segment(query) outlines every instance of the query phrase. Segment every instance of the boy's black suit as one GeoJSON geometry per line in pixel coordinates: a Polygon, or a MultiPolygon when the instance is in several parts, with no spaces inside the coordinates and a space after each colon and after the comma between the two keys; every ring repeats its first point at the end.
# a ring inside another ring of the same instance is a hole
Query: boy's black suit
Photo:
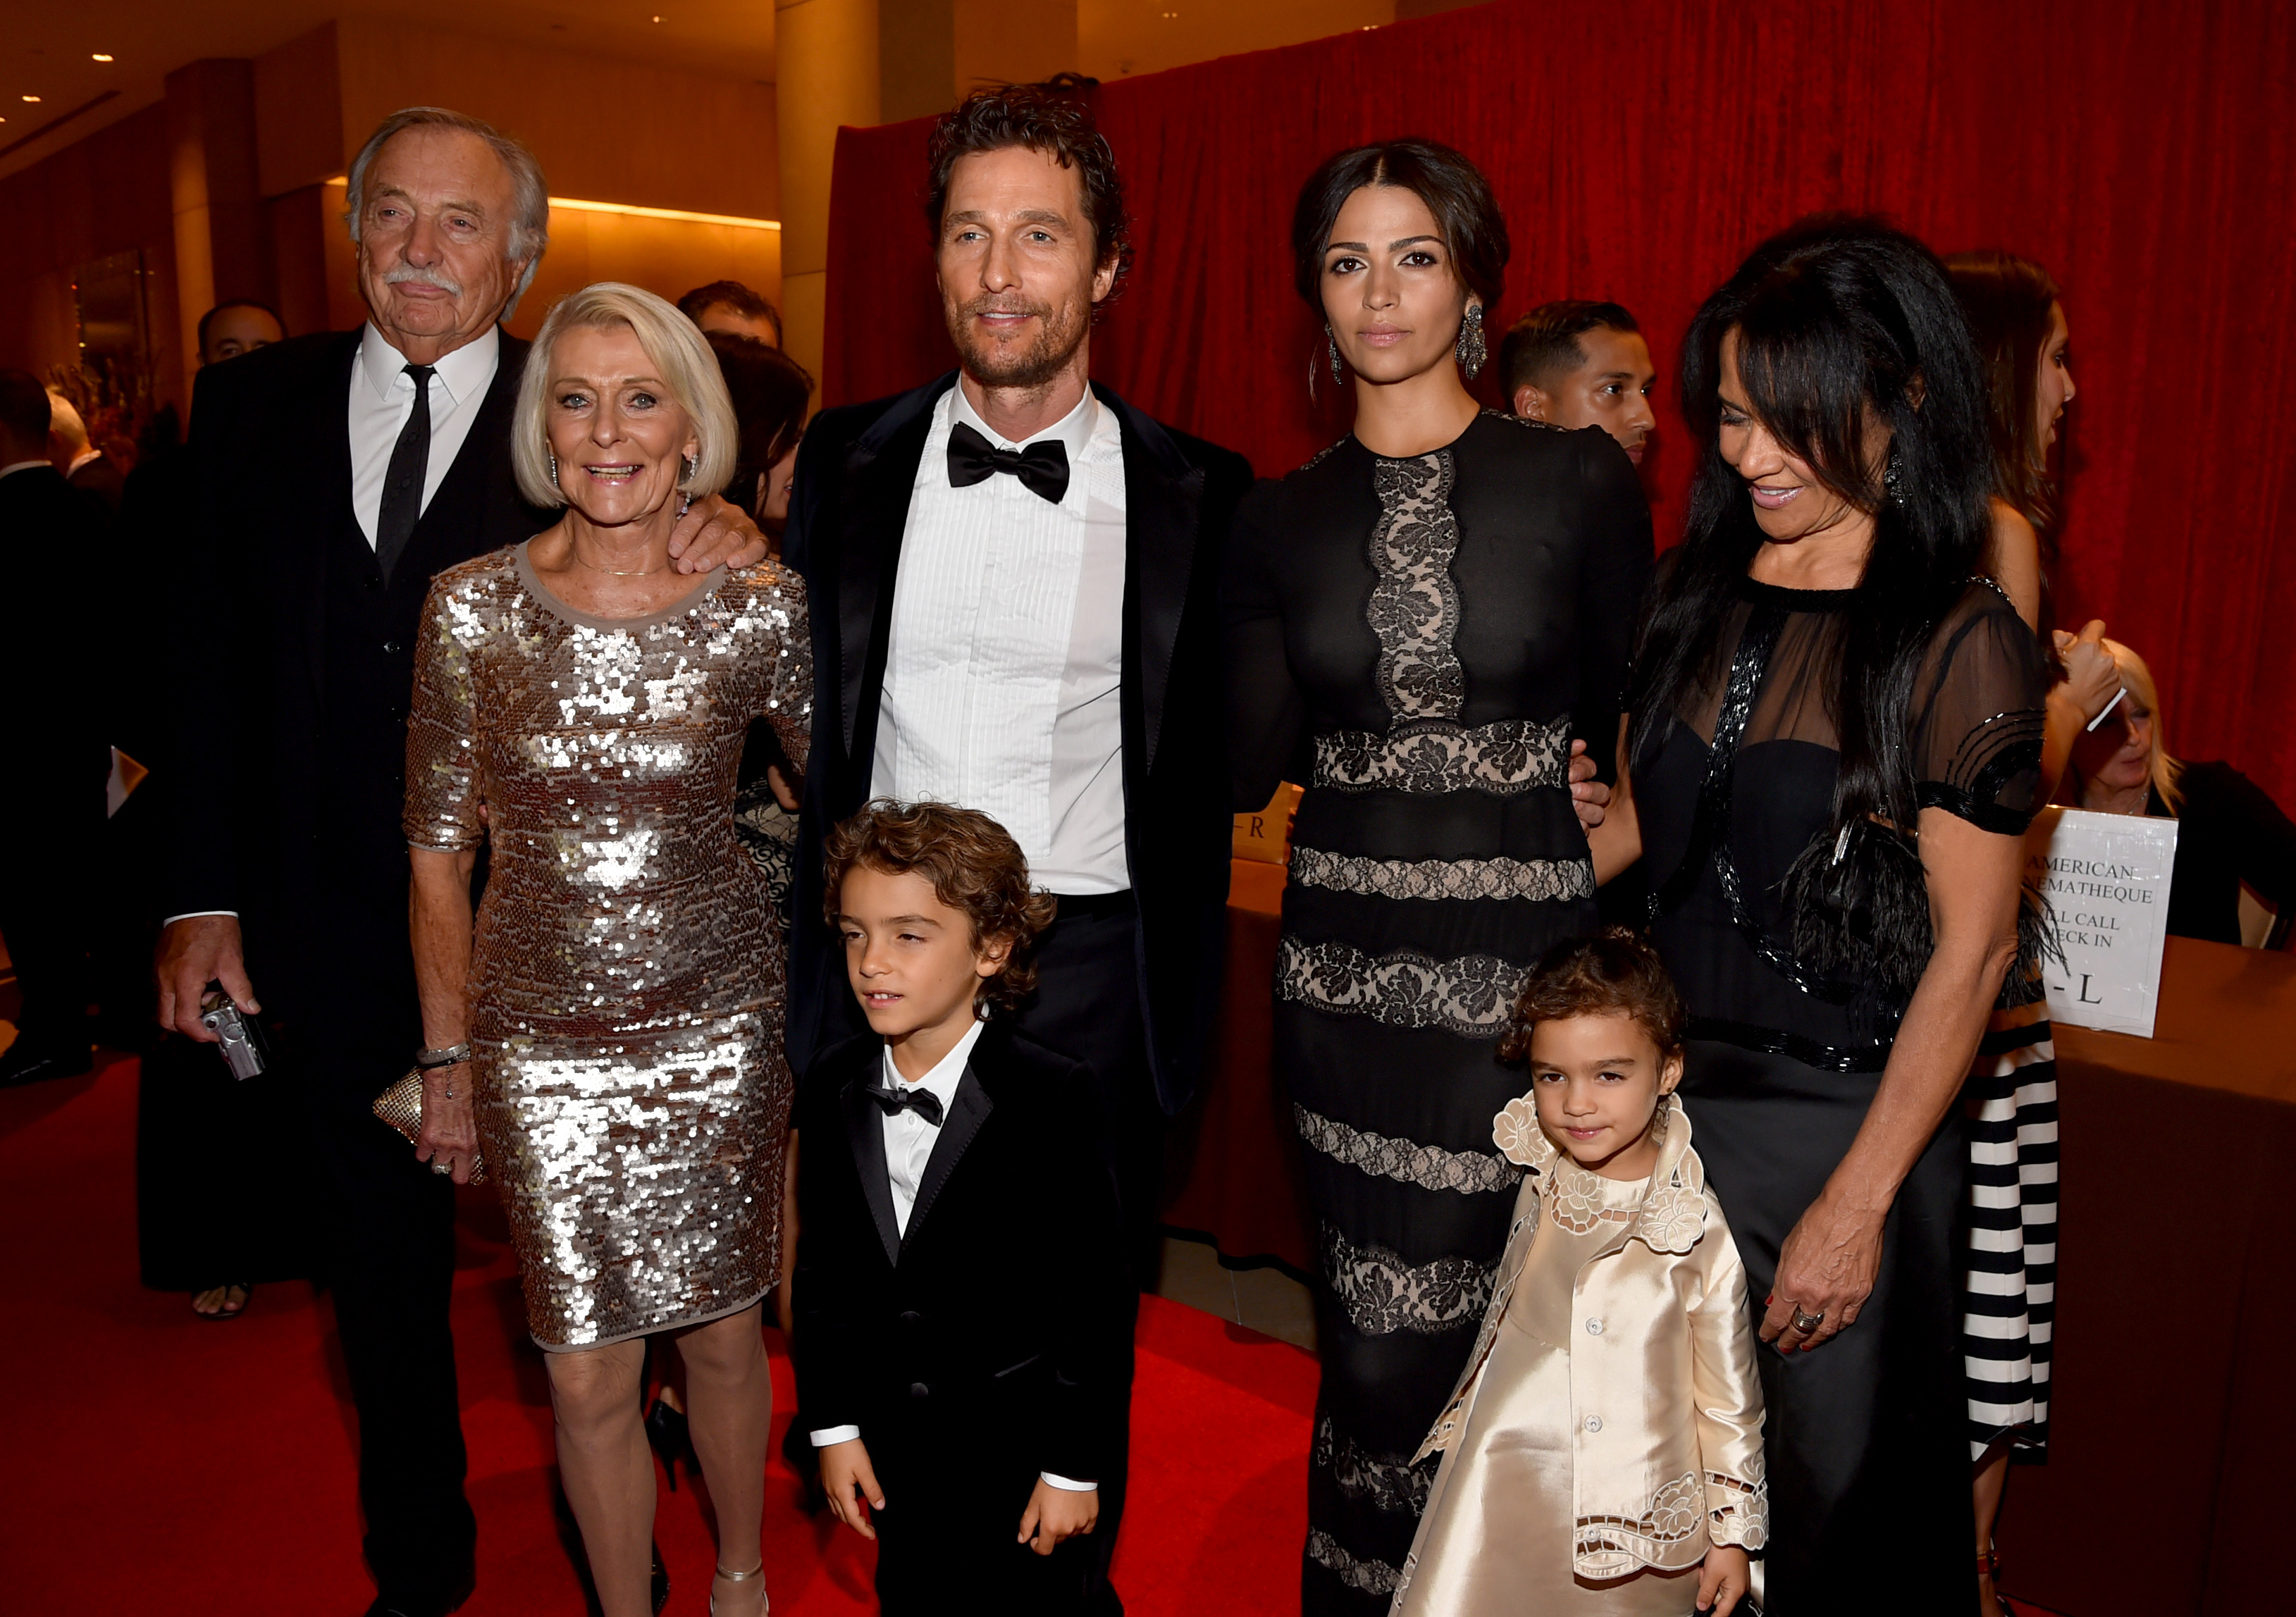
{"type": "Polygon", "coordinates": [[[879,1516],[878,1593],[886,1611],[1082,1612],[1091,1599],[1117,1609],[1097,1576],[1101,1535],[1113,1534],[1126,1442],[1136,1308],[1094,1087],[1078,1066],[993,1022],[981,1032],[933,1147],[905,1235],[896,1227],[880,1109],[862,1090],[882,1081],[883,1043],[870,1034],[824,1052],[800,1100],[805,1148],[794,1299],[800,1406],[808,1431],[857,1425],[888,1504],[879,1516]],[[1040,1472],[1102,1484],[1098,1530],[1044,1558],[1017,1544],[1018,1527],[1040,1472]]]}

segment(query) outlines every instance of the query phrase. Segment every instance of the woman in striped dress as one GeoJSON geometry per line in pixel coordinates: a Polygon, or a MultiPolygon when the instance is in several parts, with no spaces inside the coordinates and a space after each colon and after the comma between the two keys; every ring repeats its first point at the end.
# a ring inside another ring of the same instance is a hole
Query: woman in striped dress
{"type": "Polygon", "coordinates": [[[1518,1173],[1492,1146],[1492,1118],[1522,1087],[1494,1053],[1521,976],[1551,943],[1595,924],[1594,878],[1568,780],[1573,739],[1614,737],[1634,623],[1652,562],[1648,509],[1626,453],[1600,429],[1574,433],[1481,412],[1460,380],[1479,367],[1506,257],[1505,230],[1481,176],[1456,151],[1403,141],[1341,153],[1308,182],[1293,224],[1299,290],[1330,331],[1320,363],[1355,374],[1355,431],[1286,478],[1258,488],[1235,519],[1226,594],[1236,802],[1259,808],[1297,756],[1306,789],[1299,808],[1275,985],[1275,1061],[1292,1098],[1319,1225],[1321,1389],[1314,1431],[1302,1605],[1307,1613],[1383,1611],[1395,1588],[1434,1468],[1410,1459],[1465,1364],[1505,1245],[1518,1173]]]}

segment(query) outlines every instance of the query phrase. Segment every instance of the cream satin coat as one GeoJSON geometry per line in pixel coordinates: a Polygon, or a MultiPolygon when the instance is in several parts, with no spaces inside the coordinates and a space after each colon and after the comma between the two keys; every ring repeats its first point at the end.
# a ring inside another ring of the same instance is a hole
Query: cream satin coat
{"type": "MultiPolygon", "coordinates": [[[[1570,1319],[1602,1321],[1603,1332],[1570,1351],[1576,1572],[1589,1580],[1616,1580],[1645,1566],[1675,1571],[1697,1564],[1714,1544],[1759,1550],[1766,1544],[1767,1497],[1762,1436],[1763,1411],[1744,1269],[1718,1200],[1708,1191],[1686,1115],[1668,1097],[1659,1157],[1642,1205],[1578,1270],[1570,1319]]],[[[1494,1140],[1509,1158],[1529,1169],[1486,1317],[1461,1383],[1413,1462],[1449,1448],[1468,1425],[1493,1343],[1543,1215],[1581,1231],[1599,1204],[1598,1180],[1547,1140],[1529,1097],[1513,1102],[1495,1118],[1494,1140]]],[[[1457,1457],[1447,1451],[1422,1522],[1434,1519],[1457,1457]]]]}

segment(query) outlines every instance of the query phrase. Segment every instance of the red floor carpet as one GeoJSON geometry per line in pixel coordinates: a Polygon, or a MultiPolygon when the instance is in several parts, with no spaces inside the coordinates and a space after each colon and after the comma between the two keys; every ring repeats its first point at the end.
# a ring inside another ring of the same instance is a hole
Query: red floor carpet
{"type": "MultiPolygon", "coordinates": [[[[137,1285],[133,1172],[135,1064],[119,1060],[90,1078],[0,1093],[0,1228],[6,1230],[5,1289],[17,1326],[0,1337],[0,1613],[29,1617],[151,1609],[184,1617],[279,1613],[355,1617],[373,1596],[359,1560],[350,1411],[327,1303],[303,1286],[263,1286],[246,1317],[227,1325],[197,1321],[181,1294],[147,1293],[137,1285]]],[[[1115,1580],[1135,1617],[1294,1610],[1315,1363],[1300,1351],[1175,1303],[1147,1299],[1140,1332],[1132,1490],[1115,1580]]],[[[455,1316],[472,1500],[480,1523],[478,1587],[468,1617],[580,1617],[582,1598],[554,1526],[551,1424],[539,1353],[525,1340],[505,1232],[489,1189],[467,1196],[455,1316]]],[[[870,1547],[847,1531],[804,1515],[776,1447],[769,1474],[766,1568],[775,1617],[826,1617],[869,1611],[870,1547]]],[[[657,1533],[673,1576],[672,1613],[704,1613],[714,1548],[691,1486],[660,1495],[657,1533]]],[[[777,1438],[791,1388],[776,1334],[777,1438]]]]}

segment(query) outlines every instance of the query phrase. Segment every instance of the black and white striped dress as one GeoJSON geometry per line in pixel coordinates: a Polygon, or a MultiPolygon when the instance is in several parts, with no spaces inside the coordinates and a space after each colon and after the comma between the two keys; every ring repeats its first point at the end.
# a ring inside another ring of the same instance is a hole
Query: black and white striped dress
{"type": "Polygon", "coordinates": [[[1263,802],[1291,762],[1308,750],[1283,911],[1274,1016],[1276,1066],[1293,1103],[1319,1228],[1318,1338],[1323,1368],[1311,1457],[1302,1594],[1306,1613],[1384,1613],[1407,1556],[1435,1466],[1410,1461],[1464,1367],[1505,1242],[1520,1172],[1493,1147],[1493,1118],[1529,1082],[1494,1056],[1522,976],[1547,947],[1595,923],[1592,868],[1566,784],[1570,737],[1614,738],[1631,635],[1652,558],[1647,510],[1628,460],[1600,430],[1570,433],[1484,414],[1451,445],[1407,460],[1377,457],[1353,438],[1250,498],[1236,519],[1226,603],[1239,794],[1263,802]]]}
{"type": "Polygon", "coordinates": [[[1996,1013],[1981,1044],[1965,1093],[1970,1155],[1970,1236],[1963,1333],[1968,1388],[1969,1439],[1973,1460],[2005,1438],[2024,1456],[2037,1458],[2046,1449],[2048,1434],[2058,1231],[2058,1109],[2054,1051],[2046,1003],[1996,1013]]]}

